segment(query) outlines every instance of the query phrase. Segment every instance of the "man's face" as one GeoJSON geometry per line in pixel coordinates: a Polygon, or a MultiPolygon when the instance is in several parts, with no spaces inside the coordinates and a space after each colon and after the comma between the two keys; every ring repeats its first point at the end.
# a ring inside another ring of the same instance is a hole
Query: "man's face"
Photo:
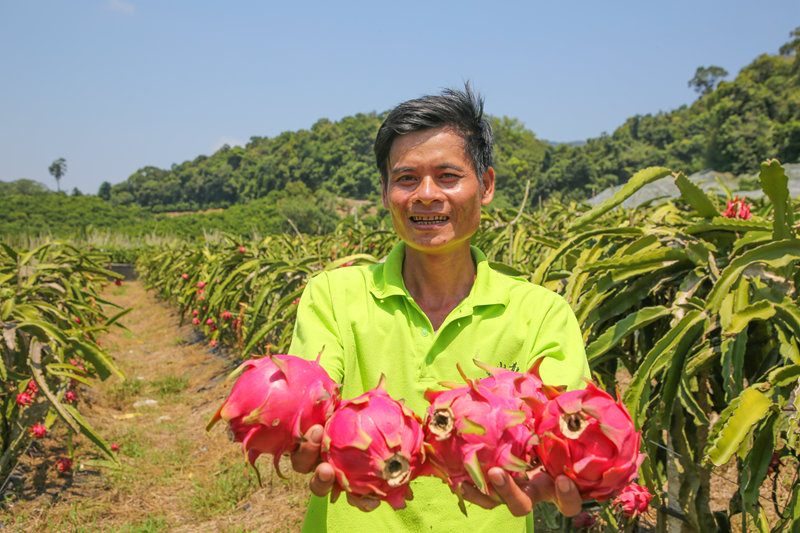
{"type": "Polygon", "coordinates": [[[490,167],[479,180],[476,174],[472,161],[465,151],[463,138],[450,128],[437,128],[403,135],[394,140],[389,154],[387,183],[383,186],[383,204],[390,210],[394,226],[399,235],[408,246],[425,253],[446,253],[469,245],[469,239],[479,228],[481,207],[492,201],[494,189],[494,171],[490,167]]]}

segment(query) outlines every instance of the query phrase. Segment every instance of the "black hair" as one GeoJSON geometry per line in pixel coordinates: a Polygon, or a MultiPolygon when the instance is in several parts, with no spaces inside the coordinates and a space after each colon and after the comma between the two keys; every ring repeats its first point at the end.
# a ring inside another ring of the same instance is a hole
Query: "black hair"
{"type": "Polygon", "coordinates": [[[450,127],[464,139],[465,151],[472,161],[479,180],[492,164],[494,139],[490,123],[483,113],[483,98],[473,93],[467,82],[463,91],[446,89],[439,95],[430,95],[403,102],[390,111],[377,133],[374,148],[377,165],[385,184],[388,180],[388,163],[391,147],[395,139],[399,136],[422,130],[446,127],[450,127]]]}

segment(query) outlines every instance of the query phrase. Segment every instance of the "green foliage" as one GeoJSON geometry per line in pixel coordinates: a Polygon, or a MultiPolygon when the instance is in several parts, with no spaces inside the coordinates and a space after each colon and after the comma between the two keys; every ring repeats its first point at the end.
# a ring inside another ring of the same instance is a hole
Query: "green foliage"
{"type": "Polygon", "coordinates": [[[97,344],[97,335],[115,324],[128,310],[110,316],[105,309],[119,307],[99,297],[98,289],[103,280],[117,276],[101,266],[108,258],[95,252],[85,252],[65,243],[47,243],[29,251],[17,250],[7,245],[0,245],[0,379],[3,385],[0,415],[0,477],[4,477],[14,467],[17,458],[31,439],[29,429],[36,424],[43,424],[49,428],[58,417],[74,432],[80,432],[111,459],[117,461],[108,444],[82,417],[78,409],[67,400],[67,393],[78,384],[91,385],[93,378],[105,379],[112,375],[124,377],[105,350],[97,344]],[[31,403],[17,401],[19,393],[29,392],[31,403]]]}

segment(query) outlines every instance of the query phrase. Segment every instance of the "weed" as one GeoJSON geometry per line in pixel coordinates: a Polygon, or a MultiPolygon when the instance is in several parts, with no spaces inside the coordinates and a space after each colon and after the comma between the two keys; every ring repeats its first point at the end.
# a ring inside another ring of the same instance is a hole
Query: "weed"
{"type": "Polygon", "coordinates": [[[123,525],[117,531],[120,533],[156,533],[169,530],[166,518],[163,515],[146,518],[144,521],[123,525]]]}
{"type": "Polygon", "coordinates": [[[182,336],[175,336],[169,343],[173,346],[179,346],[185,344],[186,342],[185,338],[182,336]]]}
{"type": "Polygon", "coordinates": [[[222,470],[212,475],[210,479],[195,481],[190,504],[193,511],[198,517],[206,519],[235,509],[238,503],[259,489],[255,476],[249,474],[246,470],[246,466],[236,460],[235,464],[224,465],[222,470]]]}
{"type": "Polygon", "coordinates": [[[150,385],[162,400],[166,399],[184,390],[188,384],[186,378],[172,375],[169,375],[150,382],[150,385]]]}
{"type": "Polygon", "coordinates": [[[123,408],[130,401],[141,393],[143,382],[140,380],[132,379],[134,380],[126,380],[120,384],[109,388],[108,393],[108,398],[113,405],[118,408],[123,408]]]}

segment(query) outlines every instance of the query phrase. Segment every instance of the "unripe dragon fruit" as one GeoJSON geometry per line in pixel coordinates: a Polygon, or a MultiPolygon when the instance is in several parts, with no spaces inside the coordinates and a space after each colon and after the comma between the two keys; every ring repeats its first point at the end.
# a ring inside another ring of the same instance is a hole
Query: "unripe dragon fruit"
{"type": "Polygon", "coordinates": [[[526,417],[521,399],[495,393],[480,381],[467,379],[459,365],[459,370],[468,385],[444,391],[426,390],[425,397],[430,403],[424,427],[426,443],[430,446],[429,460],[435,470],[459,497],[459,507],[465,512],[460,486],[462,482],[471,483],[483,493],[493,498],[498,498],[485,478],[489,469],[498,465],[513,476],[524,478],[527,470],[532,469],[535,458],[533,450],[534,439],[530,422],[526,417]]]}
{"type": "Polygon", "coordinates": [[[412,497],[409,482],[418,476],[429,473],[425,460],[423,433],[418,417],[401,402],[390,397],[385,388],[385,378],[382,374],[377,387],[352,400],[344,401],[325,424],[320,457],[334,468],[336,480],[332,493],[332,501],[336,499],[343,490],[360,497],[371,497],[385,501],[395,509],[403,509],[406,505],[405,500],[412,497]]]}
{"type": "Polygon", "coordinates": [[[262,452],[274,455],[274,466],[280,477],[279,461],[281,456],[296,449],[303,436],[312,425],[324,424],[333,412],[340,399],[339,385],[333,381],[319,364],[319,355],[315,362],[289,355],[271,355],[263,358],[246,361],[233,374],[241,373],[233,387],[230,395],[209,422],[207,431],[221,418],[228,422],[235,442],[241,442],[252,466],[262,452]]]}
{"type": "Polygon", "coordinates": [[[536,446],[536,452],[546,471],[553,477],[564,474],[574,481],[583,499],[594,499],[604,501],[615,495],[635,478],[645,455],[639,454],[641,433],[636,431],[629,413],[622,402],[615,401],[613,397],[589,382],[585,389],[558,393],[548,387],[544,389],[550,398],[547,403],[532,402],[535,418],[535,432],[539,440],[536,446]]]}

